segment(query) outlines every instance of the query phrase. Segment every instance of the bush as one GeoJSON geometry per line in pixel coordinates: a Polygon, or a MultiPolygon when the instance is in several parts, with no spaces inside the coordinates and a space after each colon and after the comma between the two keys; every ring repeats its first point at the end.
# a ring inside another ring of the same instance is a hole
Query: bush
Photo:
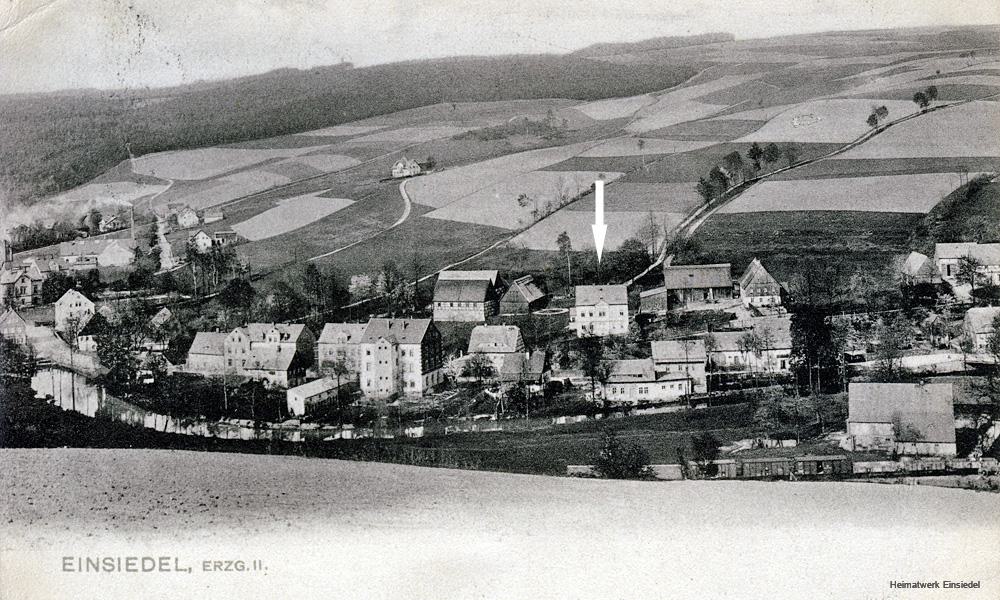
{"type": "Polygon", "coordinates": [[[655,475],[649,463],[649,456],[647,451],[637,444],[626,444],[618,440],[617,436],[614,431],[606,429],[603,434],[604,440],[602,449],[595,463],[594,471],[598,477],[610,479],[653,479],[655,475]]]}

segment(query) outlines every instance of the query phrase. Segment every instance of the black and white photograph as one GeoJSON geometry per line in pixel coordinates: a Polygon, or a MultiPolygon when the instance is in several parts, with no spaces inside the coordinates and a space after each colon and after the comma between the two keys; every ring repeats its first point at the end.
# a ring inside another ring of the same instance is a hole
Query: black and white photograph
{"type": "Polygon", "coordinates": [[[675,600],[996,600],[1000,590],[1000,0],[209,0],[0,0],[0,600],[335,598],[348,600],[675,600]]]}

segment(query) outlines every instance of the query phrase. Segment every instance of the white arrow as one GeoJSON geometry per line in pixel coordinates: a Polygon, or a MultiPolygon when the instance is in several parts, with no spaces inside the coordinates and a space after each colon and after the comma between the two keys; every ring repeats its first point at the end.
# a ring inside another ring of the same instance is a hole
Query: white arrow
{"type": "Polygon", "coordinates": [[[595,180],[595,222],[592,226],[598,260],[600,263],[603,250],[607,227],[604,222],[604,180],[595,180]]]}

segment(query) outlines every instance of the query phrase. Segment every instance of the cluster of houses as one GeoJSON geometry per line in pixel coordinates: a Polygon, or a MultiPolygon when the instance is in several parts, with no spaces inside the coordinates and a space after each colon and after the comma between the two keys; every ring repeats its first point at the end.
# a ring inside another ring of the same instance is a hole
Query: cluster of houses
{"type": "Polygon", "coordinates": [[[207,209],[200,216],[194,208],[181,203],[168,203],[167,208],[168,217],[176,218],[177,226],[181,229],[190,229],[196,227],[200,224],[209,224],[224,220],[224,213],[218,209],[207,209]]]}
{"type": "Polygon", "coordinates": [[[59,243],[58,254],[30,256],[19,260],[14,259],[10,243],[5,240],[0,241],[2,256],[0,263],[0,307],[22,308],[39,305],[42,301],[42,291],[46,280],[55,272],[70,272],[112,267],[125,267],[134,263],[136,243],[132,238],[87,238],[59,243]]]}
{"type": "Polygon", "coordinates": [[[976,278],[978,285],[1000,285],[1000,243],[989,243],[964,242],[960,243],[936,243],[933,259],[919,252],[911,252],[900,265],[899,272],[904,282],[911,285],[922,283],[939,283],[946,282],[954,286],[958,284],[962,262],[965,261],[975,265],[976,278]]]}
{"type": "Polygon", "coordinates": [[[214,249],[237,244],[241,239],[238,233],[232,230],[222,230],[216,231],[210,234],[200,229],[188,236],[189,247],[195,252],[200,254],[204,254],[214,249]]]}

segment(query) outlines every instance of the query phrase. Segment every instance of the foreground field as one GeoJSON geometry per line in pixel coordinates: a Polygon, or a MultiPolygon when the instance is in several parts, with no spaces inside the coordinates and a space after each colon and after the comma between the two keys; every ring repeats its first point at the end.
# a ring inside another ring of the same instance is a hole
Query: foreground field
{"type": "Polygon", "coordinates": [[[714,598],[861,598],[887,591],[889,580],[962,579],[982,580],[982,590],[951,590],[949,599],[996,597],[995,557],[1000,548],[1000,499],[996,495],[908,486],[831,483],[689,482],[659,483],[592,481],[279,457],[158,451],[2,450],[0,481],[3,558],[0,583],[14,597],[203,597],[209,589],[213,597],[298,597],[322,587],[326,595],[359,598],[398,598],[403,584],[408,598],[611,598],[626,590],[631,597],[714,598]],[[83,575],[60,572],[61,556],[134,555],[170,555],[196,570],[191,576],[168,573],[83,575]],[[202,573],[201,560],[263,559],[267,573],[202,573]]]}

